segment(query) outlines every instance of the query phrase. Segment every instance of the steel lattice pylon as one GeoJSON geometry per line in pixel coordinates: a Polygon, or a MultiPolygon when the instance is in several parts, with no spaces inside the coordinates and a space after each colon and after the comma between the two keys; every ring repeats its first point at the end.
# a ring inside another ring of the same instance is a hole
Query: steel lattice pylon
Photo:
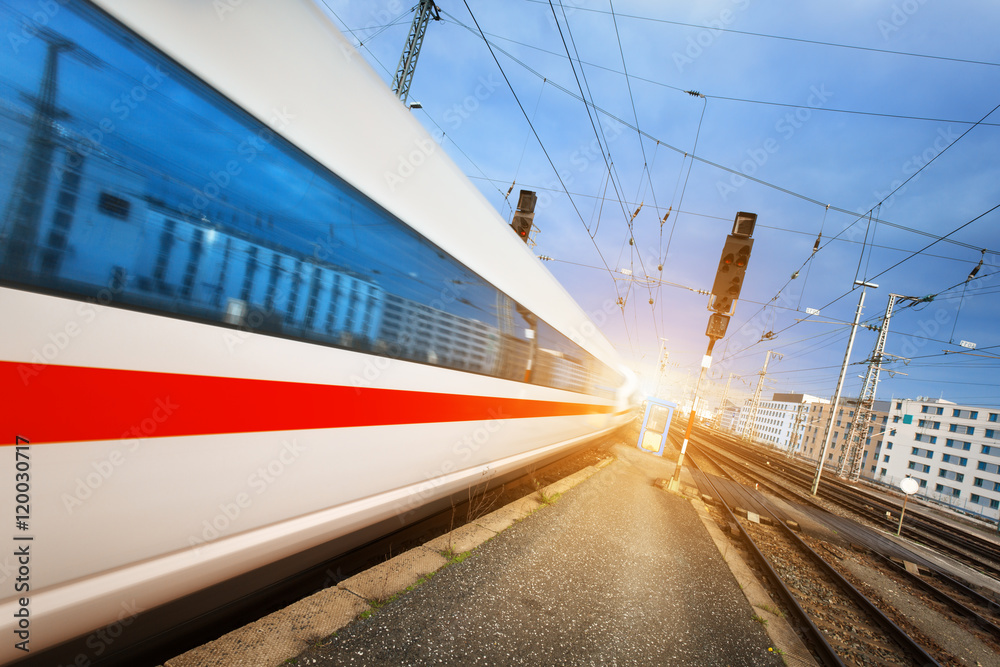
{"type": "Polygon", "coordinates": [[[886,309],[875,346],[871,355],[857,403],[857,409],[846,440],[848,449],[839,466],[838,475],[854,481],[859,480],[862,464],[863,438],[867,437],[867,430],[873,410],[877,386],[882,368],[885,347],[892,311],[897,300],[917,300],[916,298],[890,293],[886,309]]]}
{"type": "Polygon", "coordinates": [[[392,91],[406,105],[409,91],[429,19],[441,20],[437,8],[432,0],[421,0],[415,8],[416,12],[394,77],[392,91]]]}

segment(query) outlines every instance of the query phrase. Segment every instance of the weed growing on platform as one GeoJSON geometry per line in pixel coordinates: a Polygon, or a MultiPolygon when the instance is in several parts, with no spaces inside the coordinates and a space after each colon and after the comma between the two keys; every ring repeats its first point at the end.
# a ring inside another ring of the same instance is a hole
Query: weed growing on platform
{"type": "Polygon", "coordinates": [[[759,605],[760,608],[780,618],[784,618],[783,612],[779,609],[770,605],[765,604],[763,605],[759,605]]]}
{"type": "Polygon", "coordinates": [[[764,627],[766,627],[768,623],[768,620],[760,616],[761,615],[754,614],[751,619],[759,623],[764,627]]]}
{"type": "Polygon", "coordinates": [[[471,487],[468,490],[468,501],[466,522],[470,523],[487,514],[494,509],[495,504],[502,495],[505,489],[505,484],[491,492],[487,492],[488,482],[484,483],[486,484],[481,485],[483,490],[480,492],[480,486],[471,487]]]}
{"type": "Polygon", "coordinates": [[[540,500],[543,505],[550,505],[556,502],[562,494],[560,493],[548,493],[543,490],[540,490],[539,493],[540,500]]]}

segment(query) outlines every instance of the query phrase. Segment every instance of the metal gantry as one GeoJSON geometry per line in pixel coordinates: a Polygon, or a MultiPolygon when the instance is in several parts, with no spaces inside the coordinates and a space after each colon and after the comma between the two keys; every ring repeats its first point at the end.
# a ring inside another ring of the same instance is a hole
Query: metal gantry
{"type": "Polygon", "coordinates": [[[871,355],[858,400],[856,412],[846,439],[848,450],[842,460],[838,472],[838,476],[855,481],[859,479],[862,465],[863,439],[867,437],[867,432],[873,411],[876,392],[884,358],[888,356],[884,352],[892,312],[897,300],[918,300],[917,298],[890,293],[886,309],[875,346],[871,355]]]}
{"type": "Polygon", "coordinates": [[[425,34],[430,19],[440,20],[438,9],[432,0],[421,0],[415,8],[415,15],[393,80],[392,91],[406,106],[410,87],[425,34]]]}
{"type": "Polygon", "coordinates": [[[731,383],[736,374],[731,373],[730,372],[722,397],[719,407],[713,420],[713,427],[717,429],[721,427],[721,421],[722,415],[725,410],[726,401],[727,401],[731,383]]]}
{"type": "Polygon", "coordinates": [[[759,408],[760,397],[764,382],[770,358],[774,356],[780,359],[784,356],[769,349],[766,356],[764,364],[759,374],[759,378],[752,398],[749,412],[745,421],[742,436],[743,439],[753,439],[757,435],[756,420],[759,408]]]}

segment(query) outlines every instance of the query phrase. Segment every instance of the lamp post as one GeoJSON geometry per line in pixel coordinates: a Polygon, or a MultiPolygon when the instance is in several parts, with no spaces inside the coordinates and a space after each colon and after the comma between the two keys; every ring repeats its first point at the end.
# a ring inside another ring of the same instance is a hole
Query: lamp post
{"type": "Polygon", "coordinates": [[[917,481],[911,477],[905,477],[899,484],[900,488],[904,493],[904,502],[901,511],[899,523],[896,535],[900,537],[907,501],[909,496],[917,492],[919,485],[917,481]]]}

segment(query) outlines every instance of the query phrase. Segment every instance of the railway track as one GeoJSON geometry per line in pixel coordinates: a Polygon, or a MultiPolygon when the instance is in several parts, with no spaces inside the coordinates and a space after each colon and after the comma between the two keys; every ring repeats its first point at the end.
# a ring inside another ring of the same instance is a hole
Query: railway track
{"type": "MultiPolygon", "coordinates": [[[[882,612],[776,516],[770,514],[771,527],[751,520],[737,518],[726,504],[722,504],[730,523],[737,525],[749,549],[794,618],[806,645],[812,649],[817,660],[824,665],[905,665],[923,666],[939,664],[921,645],[882,612]]],[[[721,472],[726,469],[699,450],[692,455],[692,462],[708,461],[721,472]]]]}
{"type": "MultiPolygon", "coordinates": [[[[798,501],[830,511],[823,501],[833,504],[849,512],[852,518],[859,518],[864,524],[895,533],[901,505],[876,494],[867,492],[861,487],[844,482],[832,475],[825,476],[819,490],[819,502],[809,494],[814,471],[791,459],[776,458],[773,452],[760,452],[744,443],[737,445],[728,438],[717,434],[713,437],[703,432],[691,439],[702,445],[707,445],[717,453],[722,453],[730,464],[752,477],[765,477],[776,494],[787,498],[791,492],[798,501]],[[774,465],[766,465],[770,461],[774,461],[774,465]]],[[[960,528],[922,512],[911,504],[907,509],[904,531],[909,538],[950,556],[970,567],[996,579],[1000,578],[1000,544],[960,528]]]]}
{"type": "MultiPolygon", "coordinates": [[[[801,624],[799,632],[823,664],[895,665],[904,664],[937,664],[931,656],[936,656],[945,664],[981,664],[957,658],[954,650],[946,650],[925,634],[874,590],[871,600],[859,590],[871,588],[867,581],[860,581],[837,559],[832,563],[822,558],[816,551],[839,551],[817,540],[801,538],[786,525],[782,518],[755,504],[752,515],[769,513],[763,525],[752,519],[737,519],[724,502],[720,504],[729,516],[725,521],[736,525],[788,610],[801,624]],[[817,632],[822,635],[822,642],[814,637],[817,632]]],[[[988,651],[1000,652],[1000,605],[993,599],[942,573],[910,564],[906,569],[890,559],[872,552],[857,558],[868,561],[896,589],[932,608],[941,617],[951,621],[979,639],[988,651]]],[[[688,444],[692,462],[711,473],[798,503],[805,502],[822,510],[823,503],[753,472],[727,456],[709,455],[696,442],[688,444]]],[[[715,490],[713,497],[722,498],[726,495],[715,490]]]]}

